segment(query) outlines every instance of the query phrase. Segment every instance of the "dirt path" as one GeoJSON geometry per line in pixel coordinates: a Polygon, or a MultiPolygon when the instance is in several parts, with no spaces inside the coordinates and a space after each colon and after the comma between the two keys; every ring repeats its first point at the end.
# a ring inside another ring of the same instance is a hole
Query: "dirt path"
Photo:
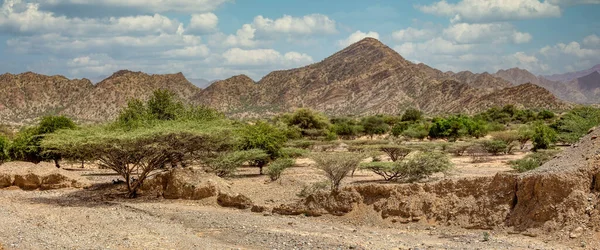
{"type": "Polygon", "coordinates": [[[445,248],[450,249],[562,249],[568,247],[556,242],[544,243],[541,239],[495,232],[488,241],[484,241],[483,231],[451,228],[437,228],[419,224],[401,224],[382,221],[379,216],[366,212],[372,209],[360,208],[344,217],[323,216],[317,217],[265,215],[213,206],[210,200],[197,201],[169,201],[105,199],[88,190],[23,191],[19,190],[0,190],[0,244],[7,249],[409,249],[445,248]]]}

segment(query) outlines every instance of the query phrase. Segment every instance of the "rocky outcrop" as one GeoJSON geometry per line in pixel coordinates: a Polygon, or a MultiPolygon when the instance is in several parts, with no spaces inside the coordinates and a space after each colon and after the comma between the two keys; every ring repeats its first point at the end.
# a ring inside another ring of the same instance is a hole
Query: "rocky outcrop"
{"type": "Polygon", "coordinates": [[[36,165],[31,163],[17,162],[10,162],[0,166],[0,188],[4,188],[14,186],[24,190],[46,190],[66,188],[86,188],[90,186],[90,183],[86,180],[77,175],[65,170],[57,168],[50,164],[43,164],[36,165]]]}

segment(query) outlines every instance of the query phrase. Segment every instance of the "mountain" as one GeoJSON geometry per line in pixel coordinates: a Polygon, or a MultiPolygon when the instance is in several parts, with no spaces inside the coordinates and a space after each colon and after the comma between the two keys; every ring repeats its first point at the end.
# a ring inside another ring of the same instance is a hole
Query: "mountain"
{"type": "Polygon", "coordinates": [[[581,77],[586,76],[594,72],[599,71],[600,71],[600,64],[598,64],[591,68],[586,70],[574,72],[571,72],[563,74],[558,74],[546,76],[543,77],[545,78],[552,81],[567,82],[574,80],[581,77]]]}
{"type": "Polygon", "coordinates": [[[511,83],[487,73],[482,74],[442,72],[423,64],[414,64],[406,60],[392,49],[375,39],[366,38],[317,63],[300,68],[272,72],[256,83],[246,76],[239,76],[215,83],[194,98],[198,103],[215,107],[234,116],[253,116],[257,113],[274,113],[292,110],[299,107],[307,107],[321,111],[331,115],[359,115],[385,113],[390,114],[397,114],[411,107],[417,108],[429,113],[468,112],[480,111],[487,105],[511,103],[521,107],[541,107],[555,109],[561,109],[568,106],[541,88],[526,88],[530,92],[526,99],[520,100],[517,90],[502,90],[512,87],[511,83]],[[485,101],[492,96],[494,101],[485,101]]]}
{"type": "Polygon", "coordinates": [[[29,72],[16,75],[8,73],[0,75],[0,122],[7,124],[18,124],[30,122],[36,118],[45,115],[58,113],[75,102],[90,91],[94,87],[90,80],[84,79],[77,79],[71,80],[63,76],[47,76],[29,72]]]}
{"type": "Polygon", "coordinates": [[[192,78],[187,79],[193,84],[198,87],[202,89],[207,87],[208,86],[213,82],[205,79],[199,78],[196,79],[192,78]]]}
{"type": "Polygon", "coordinates": [[[135,98],[146,100],[150,97],[153,91],[160,89],[167,89],[172,91],[177,95],[184,100],[189,100],[201,90],[192,84],[184,77],[182,73],[158,75],[151,75],[140,72],[135,72],[123,70],[115,73],[95,86],[83,96],[73,103],[63,111],[61,113],[78,119],[84,121],[97,122],[110,120],[115,118],[121,109],[126,106],[129,100],[135,98]]]}
{"type": "Polygon", "coordinates": [[[509,82],[514,85],[519,85],[527,83],[530,83],[538,85],[540,84],[540,79],[539,81],[538,77],[526,70],[518,68],[510,68],[512,69],[503,70],[499,70],[495,75],[495,76],[503,79],[509,82]]]}

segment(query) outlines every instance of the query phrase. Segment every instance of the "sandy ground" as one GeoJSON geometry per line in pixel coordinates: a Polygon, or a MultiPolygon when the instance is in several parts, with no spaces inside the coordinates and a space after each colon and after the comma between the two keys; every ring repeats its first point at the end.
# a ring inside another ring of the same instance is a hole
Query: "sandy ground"
{"type": "MultiPolygon", "coordinates": [[[[146,197],[135,199],[123,199],[117,187],[109,183],[118,176],[109,171],[96,169],[89,166],[85,169],[67,165],[68,169],[95,183],[95,187],[87,190],[67,189],[47,191],[23,191],[12,188],[0,190],[0,248],[11,249],[412,249],[565,249],[575,247],[577,243],[554,242],[550,239],[513,234],[508,229],[491,232],[488,238],[484,237],[485,231],[436,226],[419,223],[403,224],[381,219],[371,208],[361,207],[342,217],[328,216],[316,217],[272,215],[218,207],[213,197],[199,201],[169,200],[146,197]]],[[[227,179],[234,191],[245,195],[260,205],[273,206],[298,200],[297,194],[305,187],[324,180],[308,159],[300,159],[295,167],[288,170],[279,181],[269,182],[267,176],[258,176],[258,169],[244,168],[233,178],[227,179]]],[[[434,179],[492,175],[502,171],[512,171],[505,162],[524,156],[518,155],[491,157],[488,162],[472,164],[470,157],[453,158],[457,167],[449,173],[434,177],[434,179]]],[[[355,176],[347,179],[345,185],[360,183],[381,182],[380,177],[366,171],[358,171],[355,176]]]]}

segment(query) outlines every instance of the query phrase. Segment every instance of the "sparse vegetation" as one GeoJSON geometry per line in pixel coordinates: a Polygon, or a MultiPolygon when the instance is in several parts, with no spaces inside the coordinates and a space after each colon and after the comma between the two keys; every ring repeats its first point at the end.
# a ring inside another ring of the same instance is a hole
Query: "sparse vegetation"
{"type": "Polygon", "coordinates": [[[260,121],[253,125],[246,125],[240,132],[240,137],[239,148],[242,150],[258,149],[263,150],[269,155],[269,159],[256,159],[252,161],[252,165],[258,167],[261,175],[263,174],[263,167],[271,161],[283,156],[281,150],[287,140],[283,131],[280,130],[276,127],[265,122],[260,121]]]}
{"type": "Polygon", "coordinates": [[[2,135],[0,135],[0,164],[1,166],[4,162],[9,160],[8,151],[10,145],[10,141],[5,137],[2,135]]]}
{"type": "Polygon", "coordinates": [[[266,172],[271,181],[277,181],[280,177],[283,172],[288,168],[293,166],[294,164],[294,160],[290,158],[280,158],[268,164],[266,172]]]}
{"type": "Polygon", "coordinates": [[[318,168],[322,170],[323,174],[328,178],[331,183],[331,192],[338,192],[342,181],[347,175],[358,167],[360,162],[362,159],[362,155],[354,153],[316,153],[310,156],[316,163],[318,168]]]}
{"type": "Polygon", "coordinates": [[[532,138],[533,144],[533,150],[536,151],[542,149],[547,149],[551,148],[553,144],[557,139],[557,135],[555,131],[548,126],[539,122],[534,125],[533,131],[534,131],[532,138]]]}
{"type": "Polygon", "coordinates": [[[411,182],[421,180],[430,176],[435,173],[448,171],[452,166],[452,164],[447,156],[443,153],[425,152],[421,152],[403,161],[395,162],[379,162],[363,163],[362,168],[373,172],[378,175],[382,176],[387,181],[392,181],[401,180],[411,182]]]}
{"type": "Polygon", "coordinates": [[[546,162],[550,160],[561,151],[555,150],[540,150],[529,155],[522,159],[511,161],[510,164],[512,168],[519,172],[524,172],[532,170],[538,168],[546,162]]]}

